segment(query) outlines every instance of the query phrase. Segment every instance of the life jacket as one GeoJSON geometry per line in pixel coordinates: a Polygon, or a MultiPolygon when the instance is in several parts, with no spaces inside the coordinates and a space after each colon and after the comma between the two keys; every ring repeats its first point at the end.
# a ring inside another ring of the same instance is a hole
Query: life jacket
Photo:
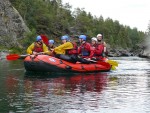
{"type": "Polygon", "coordinates": [[[104,52],[104,45],[102,44],[96,44],[95,47],[95,51],[94,56],[98,56],[96,57],[100,56],[103,56],[104,52]]]}
{"type": "Polygon", "coordinates": [[[34,43],[34,47],[33,51],[38,52],[43,52],[43,44],[39,45],[36,43],[34,43]]]}
{"type": "Polygon", "coordinates": [[[82,44],[81,47],[81,52],[82,56],[89,56],[90,55],[90,51],[88,49],[87,51],[86,45],[87,47],[89,43],[85,42],[87,43],[82,44]]]}
{"type": "Polygon", "coordinates": [[[72,54],[77,55],[78,53],[78,48],[76,43],[75,42],[71,42],[73,46],[73,48],[66,51],[66,54],[70,55],[74,55],[72,54]]]}
{"type": "MultiPolygon", "coordinates": [[[[107,47],[105,51],[103,51],[102,55],[103,57],[108,55],[108,52],[107,47]]],[[[103,41],[102,40],[100,44],[101,44],[105,45],[103,46],[106,47],[105,44],[107,44],[103,41]]]]}

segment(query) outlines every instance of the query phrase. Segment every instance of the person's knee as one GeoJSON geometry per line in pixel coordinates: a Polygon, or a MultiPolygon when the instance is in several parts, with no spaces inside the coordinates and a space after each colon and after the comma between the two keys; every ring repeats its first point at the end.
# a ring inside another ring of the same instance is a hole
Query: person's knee
{"type": "Polygon", "coordinates": [[[61,59],[68,60],[70,59],[70,57],[66,55],[61,54],[59,58],[61,59]]]}

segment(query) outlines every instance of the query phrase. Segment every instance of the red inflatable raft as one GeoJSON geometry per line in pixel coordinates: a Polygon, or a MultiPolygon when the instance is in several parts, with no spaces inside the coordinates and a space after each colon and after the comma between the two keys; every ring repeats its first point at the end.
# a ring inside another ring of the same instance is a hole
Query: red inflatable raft
{"type": "Polygon", "coordinates": [[[26,70],[28,71],[49,72],[94,72],[109,71],[111,69],[111,65],[108,63],[101,61],[100,63],[100,61],[96,63],[86,64],[80,63],[78,62],[74,64],[75,63],[71,63],[54,57],[46,55],[39,55],[35,57],[31,56],[27,56],[24,60],[24,65],[26,70]]]}

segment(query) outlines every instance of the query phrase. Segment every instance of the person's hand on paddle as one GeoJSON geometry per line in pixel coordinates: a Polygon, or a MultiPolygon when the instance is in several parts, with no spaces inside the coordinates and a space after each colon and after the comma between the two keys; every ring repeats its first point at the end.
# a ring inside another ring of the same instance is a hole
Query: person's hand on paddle
{"type": "Polygon", "coordinates": [[[55,49],[50,49],[51,52],[55,51],[53,50],[55,49]]]}
{"type": "Polygon", "coordinates": [[[33,51],[32,54],[34,55],[38,55],[38,52],[33,51]]]}
{"type": "Polygon", "coordinates": [[[36,52],[34,50],[32,54],[36,56],[39,55],[45,54],[47,52],[36,52]]]}

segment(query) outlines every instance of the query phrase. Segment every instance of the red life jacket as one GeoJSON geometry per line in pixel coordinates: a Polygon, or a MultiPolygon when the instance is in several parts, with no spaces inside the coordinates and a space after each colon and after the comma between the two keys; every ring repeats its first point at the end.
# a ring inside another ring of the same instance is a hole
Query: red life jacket
{"type": "Polygon", "coordinates": [[[91,51],[91,45],[90,44],[86,42],[86,43],[83,44],[79,47],[81,48],[81,52],[82,56],[89,56],[91,51]]]}
{"type": "Polygon", "coordinates": [[[95,47],[95,52],[94,56],[102,56],[104,51],[104,45],[102,44],[97,44],[95,47]]]}
{"type": "Polygon", "coordinates": [[[39,47],[36,42],[35,44],[34,42],[34,47],[33,51],[38,52],[43,52],[43,45],[42,43],[39,47]]]}
{"type": "Polygon", "coordinates": [[[71,42],[73,46],[73,49],[67,50],[66,54],[67,53],[69,55],[74,55],[72,54],[77,55],[78,53],[78,48],[76,43],[75,42],[71,42]]]}

